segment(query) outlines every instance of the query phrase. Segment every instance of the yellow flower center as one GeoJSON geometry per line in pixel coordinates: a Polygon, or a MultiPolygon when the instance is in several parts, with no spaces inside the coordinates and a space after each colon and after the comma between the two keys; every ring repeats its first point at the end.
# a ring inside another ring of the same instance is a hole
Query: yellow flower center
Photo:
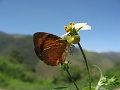
{"type": "Polygon", "coordinates": [[[69,32],[71,28],[72,28],[75,23],[73,22],[69,22],[71,23],[67,26],[64,26],[65,31],[68,32],[69,32]]]}

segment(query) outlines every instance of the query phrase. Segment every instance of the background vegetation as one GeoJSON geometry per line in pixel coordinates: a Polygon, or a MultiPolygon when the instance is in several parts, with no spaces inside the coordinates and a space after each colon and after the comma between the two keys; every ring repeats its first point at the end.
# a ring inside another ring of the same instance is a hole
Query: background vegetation
{"type": "MultiPolygon", "coordinates": [[[[0,33],[0,90],[1,88],[4,90],[51,90],[56,87],[61,86],[67,86],[74,89],[74,87],[70,79],[67,75],[65,71],[61,70],[62,69],[58,66],[53,67],[45,65],[43,62],[38,59],[34,52],[33,42],[32,40],[32,36],[26,35],[12,35],[1,32],[0,33]]],[[[108,52],[104,53],[90,52],[86,50],[85,49],[85,53],[91,67],[92,77],[92,81],[95,83],[92,83],[92,85],[96,85],[99,78],[100,73],[98,69],[92,66],[93,65],[97,65],[103,70],[104,74],[108,75],[110,77],[114,75],[116,75],[119,79],[120,81],[120,52],[108,52]]],[[[77,83],[80,88],[87,86],[88,83],[86,82],[88,81],[86,69],[85,67],[83,58],[78,48],[71,48],[74,49],[73,51],[71,56],[68,50],[68,52],[66,60],[70,60],[72,63],[70,69],[72,76],[77,83]]],[[[120,86],[116,86],[119,88],[120,88],[120,86]]]]}

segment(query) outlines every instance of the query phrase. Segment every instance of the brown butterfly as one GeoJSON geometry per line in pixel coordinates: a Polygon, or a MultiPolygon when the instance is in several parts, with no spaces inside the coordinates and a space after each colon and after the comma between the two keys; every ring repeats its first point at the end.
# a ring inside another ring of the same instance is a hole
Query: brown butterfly
{"type": "Polygon", "coordinates": [[[63,62],[64,62],[66,53],[66,50],[68,46],[68,44],[66,40],[61,40],[61,38],[55,35],[43,32],[38,32],[33,35],[34,49],[36,54],[44,63],[48,65],[55,66],[63,62]]]}

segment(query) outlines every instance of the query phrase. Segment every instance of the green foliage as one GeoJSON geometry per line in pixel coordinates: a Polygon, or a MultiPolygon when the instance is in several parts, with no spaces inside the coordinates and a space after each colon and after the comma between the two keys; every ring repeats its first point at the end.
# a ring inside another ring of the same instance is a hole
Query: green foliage
{"type": "MultiPolygon", "coordinates": [[[[66,71],[61,70],[61,73],[57,75],[56,74],[53,78],[53,83],[57,84],[61,82],[72,83],[71,79],[68,75],[66,71]],[[58,77],[59,77],[59,78],[58,79],[58,77]]],[[[70,72],[72,76],[72,78],[76,81],[81,79],[84,72],[80,69],[76,67],[70,67],[70,72]]]]}
{"type": "Polygon", "coordinates": [[[0,71],[0,86],[8,86],[9,82],[8,84],[9,77],[4,74],[3,75],[0,71]]]}
{"type": "Polygon", "coordinates": [[[45,80],[38,79],[35,75],[35,74],[30,71],[25,65],[18,62],[14,59],[14,63],[12,59],[13,58],[6,58],[2,57],[4,58],[0,58],[0,87],[8,88],[8,90],[22,90],[20,89],[24,90],[39,90],[41,88],[41,89],[42,90],[42,89],[43,88],[43,90],[46,90],[40,85],[43,84],[41,85],[46,85],[47,81],[46,79],[46,83],[44,82],[45,80]],[[36,86],[40,88],[38,89],[36,87],[36,86]]]}
{"type": "MultiPolygon", "coordinates": [[[[88,89],[90,88],[86,87],[81,90],[90,90],[88,89]]],[[[91,90],[95,90],[95,87],[92,87],[91,90]]]]}
{"type": "MultiPolygon", "coordinates": [[[[3,33],[0,32],[0,38],[1,42],[0,47],[0,87],[8,87],[8,90],[50,90],[55,87],[60,86],[65,86],[72,87],[71,81],[66,72],[62,70],[61,72],[60,69],[55,69],[58,67],[49,67],[42,62],[41,60],[39,64],[36,63],[38,62],[38,59],[34,52],[34,50],[32,36],[24,35],[11,35],[3,33]],[[35,71],[33,72],[30,71],[34,68],[35,68],[35,71]],[[3,56],[8,58],[2,58],[3,56]],[[37,64],[37,66],[37,67],[34,66],[37,64]],[[37,74],[37,78],[36,76],[37,74]]],[[[105,75],[107,75],[110,77],[114,75],[116,75],[119,79],[120,81],[120,63],[119,65],[120,59],[120,53],[115,53],[111,52],[107,53],[103,53],[91,52],[85,51],[88,61],[91,64],[95,64],[99,66],[105,73],[105,75]]],[[[81,89],[87,85],[88,78],[87,77],[86,68],[84,68],[85,65],[81,53],[78,48],[73,48],[73,55],[71,55],[65,59],[72,61],[72,67],[70,67],[71,76],[73,77],[81,89]]],[[[92,85],[96,85],[98,80],[99,80],[99,72],[95,70],[91,69],[92,73],[92,81],[93,81],[92,85]]],[[[118,86],[119,88],[120,86],[120,85],[118,86]]]]}
{"type": "Polygon", "coordinates": [[[18,51],[17,50],[13,50],[10,55],[12,59],[10,60],[14,62],[16,61],[20,63],[23,63],[24,59],[23,55],[18,51]],[[14,61],[14,59],[15,59],[15,60],[14,61]]]}
{"type": "MultiPolygon", "coordinates": [[[[113,74],[113,72],[116,76],[120,76],[120,70],[119,72],[120,68],[120,61],[119,63],[115,63],[115,66],[111,68],[108,69],[108,71],[107,69],[105,73],[109,76],[113,74]]],[[[120,80],[120,77],[119,78],[120,80]]]]}
{"type": "Polygon", "coordinates": [[[10,61],[3,58],[0,58],[0,73],[5,74],[7,76],[12,77],[10,78],[15,78],[19,79],[23,81],[29,82],[33,82],[35,79],[34,75],[29,71],[28,70],[25,66],[26,65],[20,65],[22,64],[16,63],[10,62],[10,61]]]}

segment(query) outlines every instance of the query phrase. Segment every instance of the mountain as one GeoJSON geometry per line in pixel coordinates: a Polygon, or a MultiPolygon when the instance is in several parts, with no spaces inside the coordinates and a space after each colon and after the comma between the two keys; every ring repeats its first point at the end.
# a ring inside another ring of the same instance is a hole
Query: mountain
{"type": "MultiPolygon", "coordinates": [[[[23,59],[22,62],[26,64],[29,68],[34,69],[36,69],[38,75],[44,76],[49,74],[48,73],[54,72],[53,73],[48,75],[52,76],[54,73],[58,73],[60,68],[58,67],[55,68],[50,66],[45,65],[42,61],[40,61],[36,55],[35,55],[33,43],[33,39],[31,35],[25,35],[13,34],[9,34],[2,32],[0,32],[0,57],[11,57],[12,53],[16,51],[18,54],[15,55],[17,56],[19,54],[22,58],[23,59]],[[45,72],[46,71],[48,72],[45,72]]],[[[84,50],[87,58],[90,64],[95,64],[99,66],[104,68],[108,68],[113,67],[115,63],[120,62],[120,53],[116,52],[108,52],[104,53],[90,52],[86,50],[84,50]]],[[[81,66],[79,67],[84,66],[84,60],[82,55],[78,48],[72,48],[73,50],[72,54],[68,52],[66,60],[70,60],[72,62],[72,66],[74,67],[81,66]]]]}
{"type": "Polygon", "coordinates": [[[5,56],[6,57],[10,56],[13,51],[15,50],[19,52],[23,57],[24,58],[24,62],[30,65],[32,64],[32,65],[36,63],[37,62],[37,58],[34,53],[33,46],[32,36],[28,35],[24,35],[12,34],[8,34],[1,32],[0,33],[0,56],[5,56]]]}

